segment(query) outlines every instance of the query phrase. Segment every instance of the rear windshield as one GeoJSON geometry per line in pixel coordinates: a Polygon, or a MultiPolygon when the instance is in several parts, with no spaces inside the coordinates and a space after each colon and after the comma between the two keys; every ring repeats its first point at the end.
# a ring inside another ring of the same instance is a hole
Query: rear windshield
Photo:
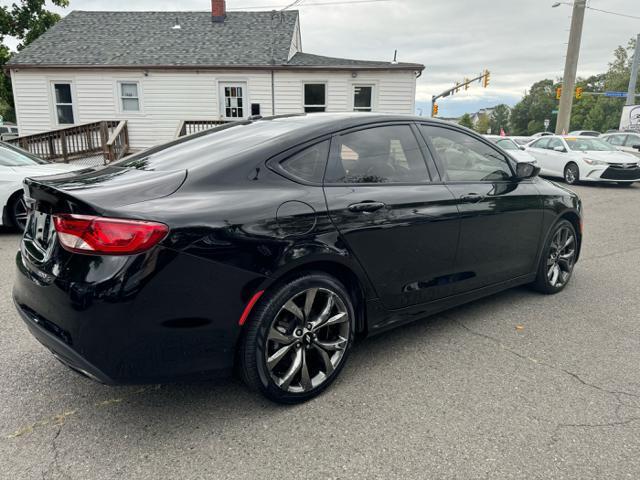
{"type": "Polygon", "coordinates": [[[189,136],[155,147],[126,158],[113,164],[118,166],[149,170],[158,170],[167,171],[192,168],[221,161],[251,150],[277,137],[290,132],[295,128],[290,122],[265,120],[248,123],[238,122],[212,131],[208,133],[189,136]]]}

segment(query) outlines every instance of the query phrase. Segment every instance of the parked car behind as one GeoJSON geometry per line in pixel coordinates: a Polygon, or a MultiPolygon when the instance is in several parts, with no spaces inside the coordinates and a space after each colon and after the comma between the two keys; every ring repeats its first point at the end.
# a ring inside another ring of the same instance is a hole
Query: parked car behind
{"type": "Polygon", "coordinates": [[[601,138],[617,149],[640,157],[640,133],[628,132],[617,132],[619,133],[604,134],[601,138]]]}
{"type": "Polygon", "coordinates": [[[461,127],[421,117],[318,113],[238,122],[180,139],[107,166],[48,178],[25,180],[25,197],[32,210],[18,257],[14,302],[31,332],[65,364],[103,383],[142,383],[227,374],[236,366],[246,383],[276,402],[292,403],[310,399],[327,387],[342,370],[356,336],[372,335],[424,316],[513,286],[530,283],[542,293],[557,293],[567,285],[579,255],[582,236],[580,199],[573,193],[537,177],[537,166],[514,161],[486,139],[461,127]]]}
{"type": "Polygon", "coordinates": [[[520,162],[536,163],[536,159],[532,155],[525,151],[525,147],[520,145],[510,137],[505,137],[493,135],[486,135],[485,137],[508,153],[513,158],[517,161],[520,162]]]}
{"type": "Polygon", "coordinates": [[[27,210],[23,198],[23,182],[26,177],[49,175],[56,173],[65,172],[79,168],[78,166],[48,162],[26,151],[6,143],[0,142],[0,205],[2,205],[2,216],[0,220],[0,225],[11,226],[23,231],[27,218],[27,210]]]}
{"type": "Polygon", "coordinates": [[[13,126],[3,125],[4,126],[0,126],[0,141],[7,141],[18,137],[18,128],[13,126]]]}
{"type": "Polygon", "coordinates": [[[640,181],[640,168],[638,164],[638,158],[628,153],[619,151],[600,138],[588,137],[551,136],[538,139],[529,144],[526,150],[536,158],[542,175],[564,178],[568,184],[575,184],[582,181],[587,182],[598,182],[617,183],[621,185],[630,186],[633,182],[640,181]]]}
{"type": "Polygon", "coordinates": [[[583,136],[594,137],[598,137],[602,134],[600,132],[589,130],[577,130],[579,131],[575,131],[569,132],[568,136],[583,136]]]}

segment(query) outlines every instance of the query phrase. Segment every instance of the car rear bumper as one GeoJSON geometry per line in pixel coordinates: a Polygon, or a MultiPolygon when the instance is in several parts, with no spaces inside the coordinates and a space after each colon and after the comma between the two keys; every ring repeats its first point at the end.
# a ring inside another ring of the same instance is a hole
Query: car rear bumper
{"type": "Polygon", "coordinates": [[[13,292],[14,302],[31,333],[63,363],[97,381],[107,384],[144,384],[226,376],[231,373],[234,364],[235,348],[240,331],[238,320],[244,307],[241,293],[245,284],[256,278],[248,272],[229,271],[229,267],[176,252],[163,251],[153,259],[159,267],[142,277],[136,266],[148,266],[143,258],[131,259],[97,281],[85,281],[104,273],[109,265],[102,264],[102,272],[90,270],[90,257],[86,257],[88,271],[84,281],[71,281],[67,278],[47,278],[24,259],[20,251],[16,257],[17,271],[13,292]]]}

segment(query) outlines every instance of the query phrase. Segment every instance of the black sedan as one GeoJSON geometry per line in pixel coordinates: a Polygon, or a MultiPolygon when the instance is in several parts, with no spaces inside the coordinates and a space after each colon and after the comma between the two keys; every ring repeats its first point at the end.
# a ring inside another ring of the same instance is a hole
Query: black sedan
{"type": "Polygon", "coordinates": [[[33,335],[67,366],[105,384],[145,383],[228,374],[236,367],[248,384],[275,401],[291,403],[310,399],[328,386],[341,372],[355,337],[380,333],[390,328],[517,285],[530,284],[543,293],[557,293],[567,285],[579,255],[582,237],[581,202],[574,193],[537,177],[537,166],[514,162],[490,142],[468,130],[447,123],[420,118],[371,114],[317,114],[283,116],[238,122],[168,143],[108,166],[25,181],[25,198],[31,212],[17,260],[18,275],[14,289],[14,303],[33,335]]]}

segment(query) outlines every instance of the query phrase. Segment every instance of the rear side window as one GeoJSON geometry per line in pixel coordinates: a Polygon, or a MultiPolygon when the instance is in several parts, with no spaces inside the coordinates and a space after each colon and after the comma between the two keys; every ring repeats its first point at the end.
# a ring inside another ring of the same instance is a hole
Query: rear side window
{"type": "Polygon", "coordinates": [[[606,141],[610,144],[614,146],[622,146],[624,145],[626,136],[624,135],[611,135],[613,136],[606,137],[605,140],[606,141]]]}
{"type": "Polygon", "coordinates": [[[287,173],[292,176],[307,182],[316,183],[322,183],[324,175],[327,159],[329,154],[330,142],[326,140],[303,150],[285,160],[280,163],[280,168],[287,173]]]}
{"type": "Polygon", "coordinates": [[[638,135],[628,135],[625,144],[625,146],[632,147],[640,144],[640,136],[638,135]]]}
{"type": "Polygon", "coordinates": [[[336,158],[332,158],[331,168],[327,175],[326,181],[330,183],[423,183],[429,181],[429,176],[425,162],[418,143],[409,125],[394,125],[375,127],[361,130],[336,137],[337,147],[334,151],[336,158]]]}

